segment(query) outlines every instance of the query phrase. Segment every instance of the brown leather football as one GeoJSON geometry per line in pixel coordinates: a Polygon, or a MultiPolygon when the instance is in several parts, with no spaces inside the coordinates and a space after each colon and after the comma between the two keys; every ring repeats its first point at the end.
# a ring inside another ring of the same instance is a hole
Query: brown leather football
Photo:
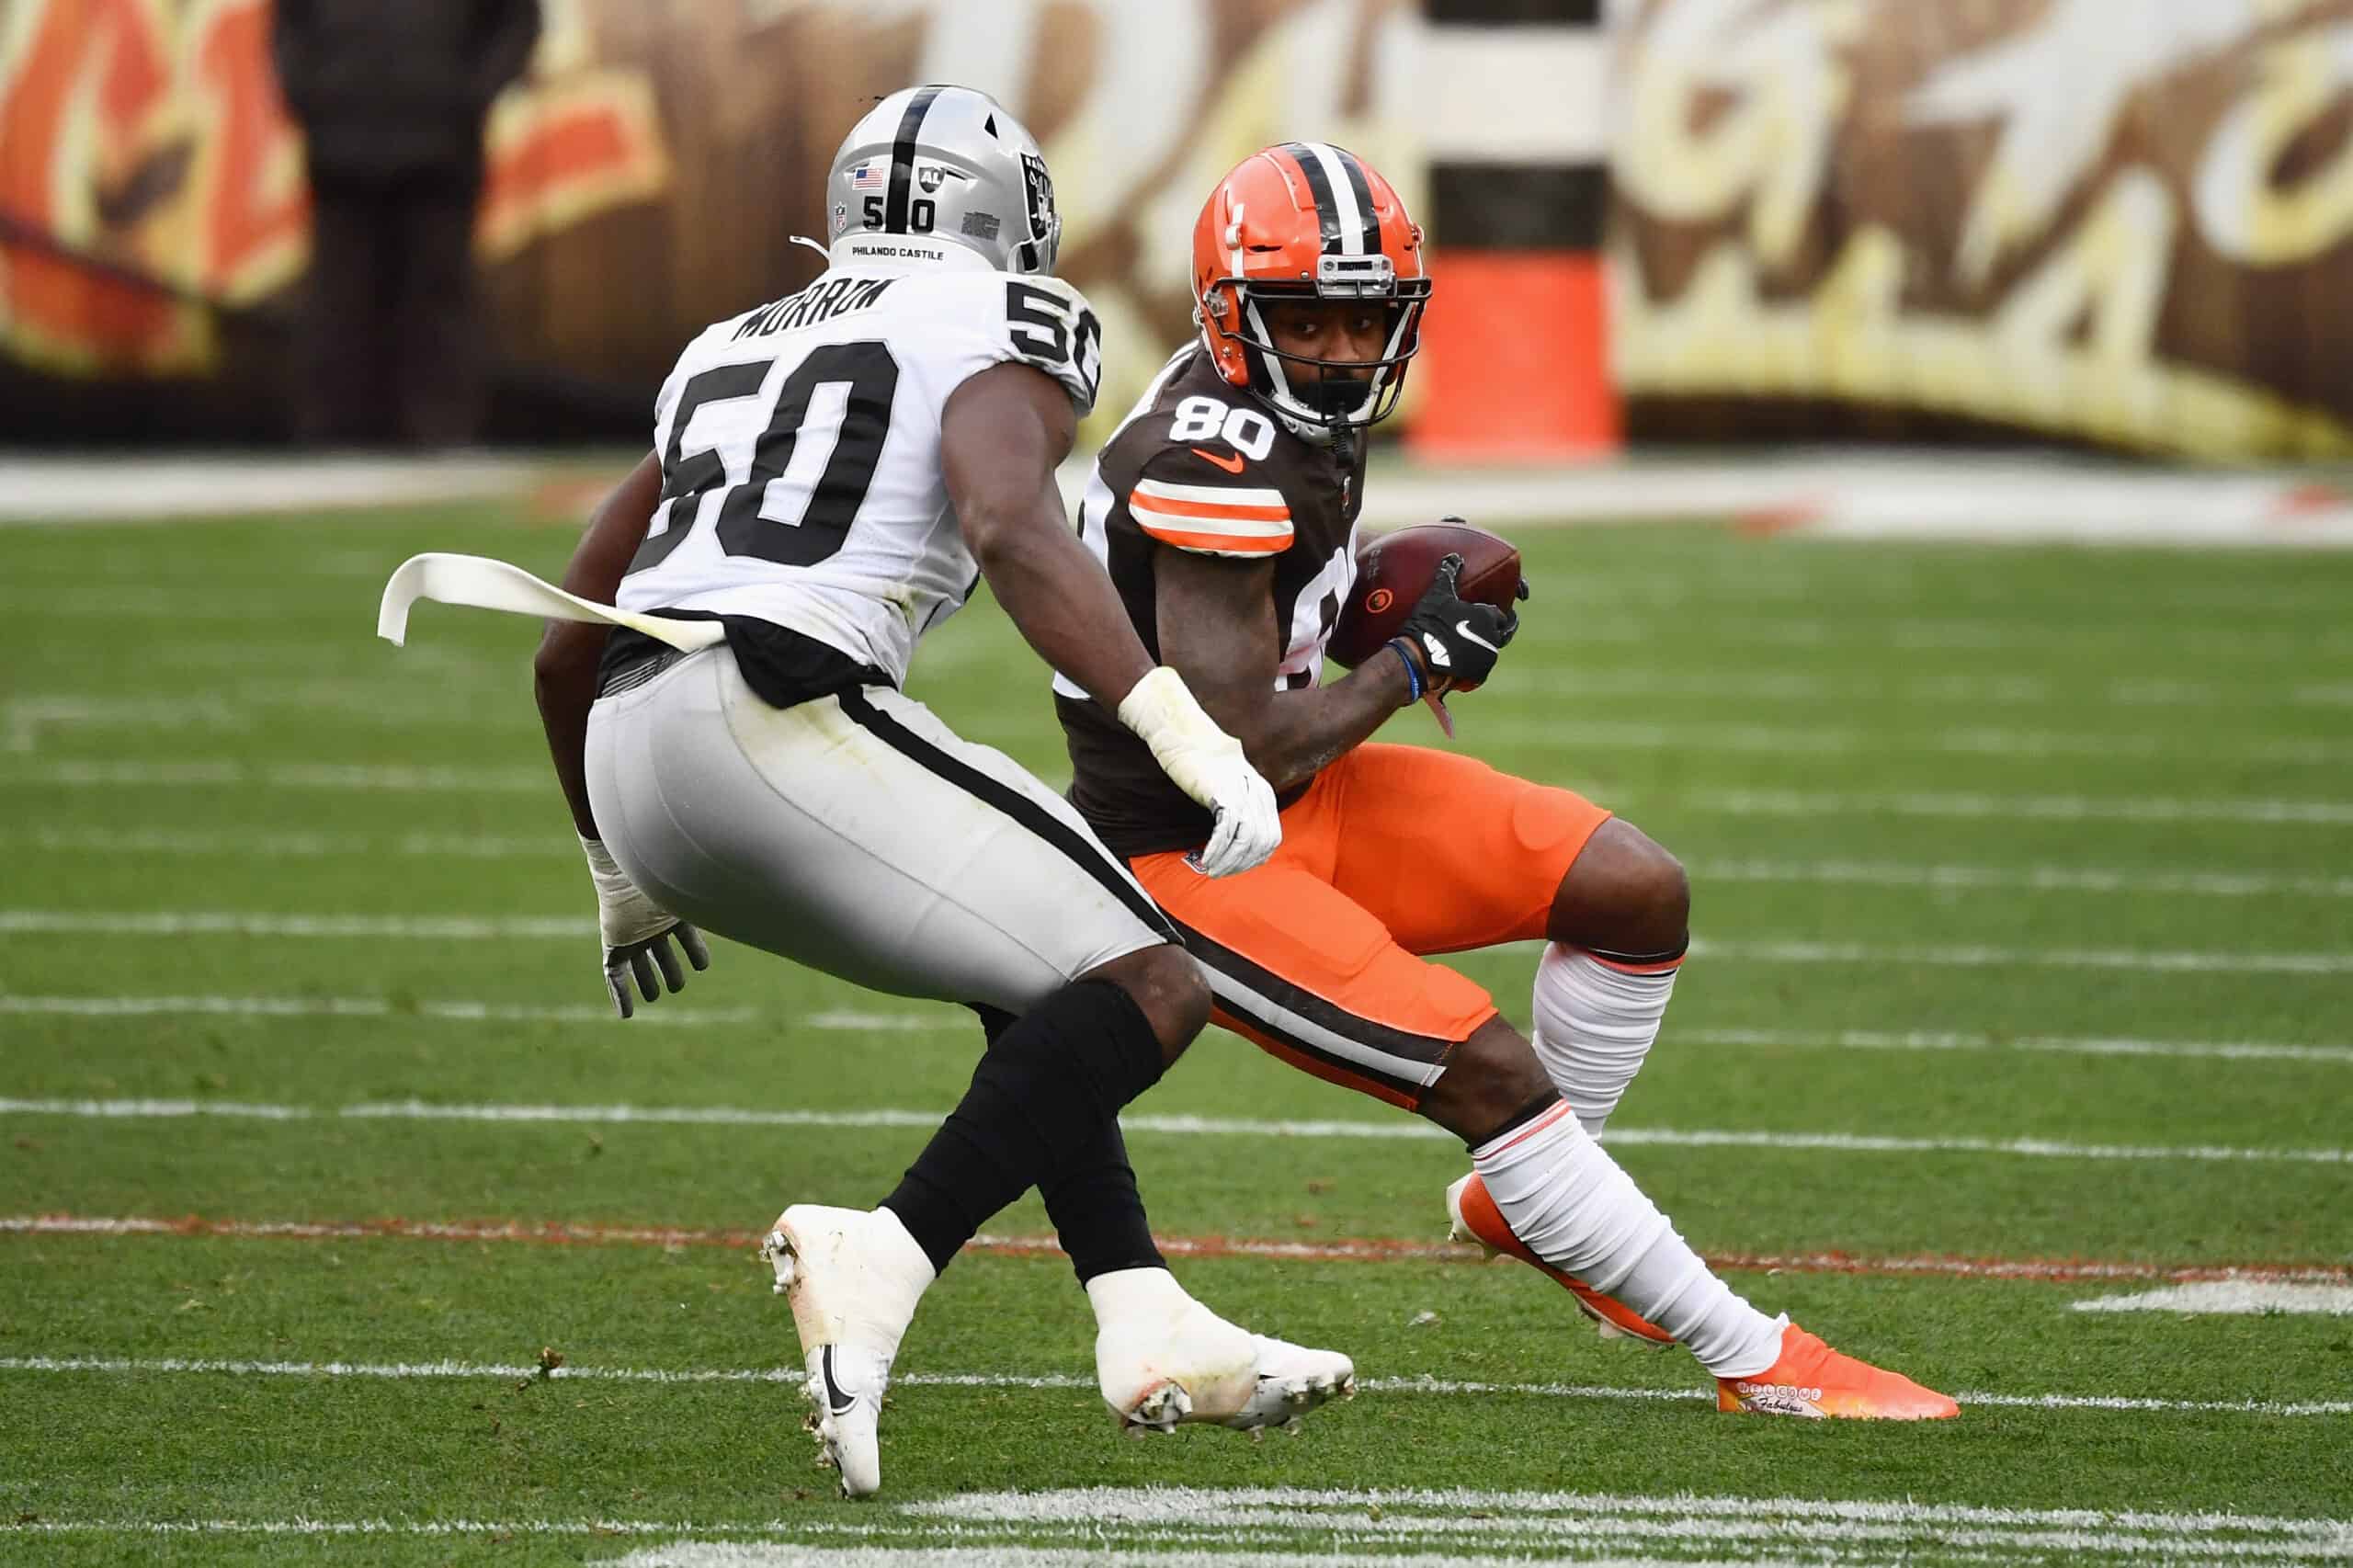
{"type": "Polygon", "coordinates": [[[1372,655],[1399,632],[1447,554],[1461,554],[1465,562],[1457,585],[1462,598],[1512,611],[1521,574],[1520,553],[1504,539],[1466,524],[1449,521],[1404,528],[1374,537],[1358,551],[1356,582],[1339,615],[1327,648],[1329,658],[1350,669],[1372,655]]]}

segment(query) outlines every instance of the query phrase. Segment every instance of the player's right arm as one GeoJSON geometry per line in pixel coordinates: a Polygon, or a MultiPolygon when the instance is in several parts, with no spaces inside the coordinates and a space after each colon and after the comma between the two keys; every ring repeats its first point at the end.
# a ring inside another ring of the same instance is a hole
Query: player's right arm
{"type": "MultiPolygon", "coordinates": [[[[635,887],[604,846],[592,812],[585,778],[585,751],[589,711],[595,701],[597,666],[610,628],[592,623],[550,620],[534,662],[535,693],[561,787],[569,805],[598,898],[602,967],[608,993],[621,1018],[632,1017],[631,981],[649,1004],[661,994],[656,974],[673,994],[684,987],[684,972],[670,945],[673,936],[695,970],[709,968],[708,948],[694,926],[662,909],[635,887]]],[[[631,561],[645,538],[663,482],[659,458],[651,451],[597,508],[560,584],[567,592],[596,603],[612,605],[631,561]]]]}
{"type": "Polygon", "coordinates": [[[1029,365],[1007,361],[976,372],[950,393],[940,416],[942,472],[965,540],[996,598],[1033,649],[1140,736],[1175,783],[1216,815],[1217,827],[1201,856],[1204,869],[1221,876],[1262,863],[1279,844],[1280,829],[1273,791],[1249,764],[1240,744],[1212,723],[1173,669],[1154,665],[1109,578],[1065,522],[1053,473],[1075,439],[1076,414],[1069,395],[1053,378],[1029,365]]]}
{"type": "MultiPolygon", "coordinates": [[[[534,688],[558,778],[581,836],[593,840],[598,836],[586,789],[584,757],[588,711],[594,701],[597,666],[610,627],[595,623],[549,620],[534,662],[534,688]]],[[[597,507],[559,585],[568,592],[598,604],[613,605],[629,563],[643,541],[664,482],[658,454],[650,452],[597,507]]]]}
{"type": "Polygon", "coordinates": [[[942,412],[942,470],[967,544],[995,596],[1029,642],[1051,667],[1069,676],[1107,710],[1115,710],[1154,665],[1105,573],[1065,523],[1054,473],[1075,440],[1076,417],[1069,396],[1050,376],[1029,365],[1007,361],[975,373],[951,393],[942,412]]]}
{"type": "Polygon", "coordinates": [[[1238,558],[1156,544],[1154,566],[1156,616],[1162,656],[1182,674],[1213,720],[1240,739],[1249,758],[1279,791],[1303,781],[1370,736],[1390,716],[1414,701],[1427,682],[1419,659],[1409,674],[1404,650],[1385,650],[1335,684],[1279,691],[1278,666],[1284,640],[1277,628],[1272,557],[1238,558]]]}

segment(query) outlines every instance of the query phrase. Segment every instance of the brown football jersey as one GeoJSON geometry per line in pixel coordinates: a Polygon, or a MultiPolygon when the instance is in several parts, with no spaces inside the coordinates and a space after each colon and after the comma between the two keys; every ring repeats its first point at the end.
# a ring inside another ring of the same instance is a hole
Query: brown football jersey
{"type": "MultiPolygon", "coordinates": [[[[1293,690],[1320,683],[1325,646],[1355,574],[1354,533],[1365,471],[1360,441],[1343,449],[1296,436],[1245,392],[1225,382],[1196,346],[1175,355],[1098,455],[1077,516],[1082,540],[1105,565],[1147,651],[1160,658],[1154,565],[1162,549],[1246,559],[1273,557],[1279,687],[1293,690]]],[[[1108,846],[1124,857],[1199,846],[1211,832],[1211,814],[1169,781],[1141,740],[1067,678],[1056,676],[1056,702],[1075,774],[1069,798],[1108,846]]]]}

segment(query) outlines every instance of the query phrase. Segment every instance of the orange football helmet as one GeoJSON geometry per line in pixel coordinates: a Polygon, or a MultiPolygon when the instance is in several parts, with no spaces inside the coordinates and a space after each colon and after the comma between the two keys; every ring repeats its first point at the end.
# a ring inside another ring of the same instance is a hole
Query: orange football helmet
{"type": "Polygon", "coordinates": [[[1391,182],[1350,153],[1325,143],[1291,142],[1266,148],[1244,160],[1221,181],[1198,219],[1193,239],[1193,282],[1201,342],[1226,382],[1252,392],[1292,424],[1347,430],[1371,425],[1394,410],[1407,363],[1417,349],[1420,318],[1432,287],[1422,259],[1423,231],[1409,217],[1391,182]],[[1317,360],[1284,352],[1272,343],[1258,305],[1276,299],[1384,301],[1390,324],[1381,358],[1370,361],[1317,360]],[[1358,372],[1370,366],[1363,398],[1345,407],[1329,407],[1295,387],[1286,367],[1305,364],[1358,372]]]}

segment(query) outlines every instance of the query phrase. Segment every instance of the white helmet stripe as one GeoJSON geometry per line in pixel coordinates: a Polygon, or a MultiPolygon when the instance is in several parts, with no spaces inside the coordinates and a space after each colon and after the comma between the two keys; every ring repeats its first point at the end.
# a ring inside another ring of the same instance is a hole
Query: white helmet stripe
{"type": "Polygon", "coordinates": [[[1324,142],[1302,142],[1324,173],[1338,218],[1340,255],[1356,256],[1367,255],[1363,242],[1367,216],[1359,204],[1355,187],[1356,184],[1336,150],[1324,142]]]}

